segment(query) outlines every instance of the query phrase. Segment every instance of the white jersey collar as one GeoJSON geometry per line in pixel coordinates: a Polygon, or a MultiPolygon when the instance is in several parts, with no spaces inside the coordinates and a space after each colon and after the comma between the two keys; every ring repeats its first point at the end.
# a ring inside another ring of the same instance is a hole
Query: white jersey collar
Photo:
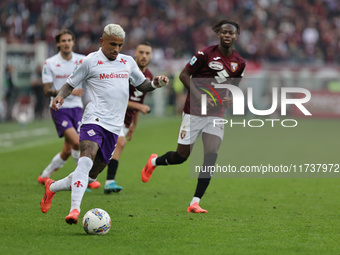
{"type": "Polygon", "coordinates": [[[62,56],[60,52],[60,50],[57,55],[60,61],[62,62],[66,62],[74,60],[75,55],[73,51],[71,52],[72,56],[70,60],[65,60],[62,56]]]}
{"type": "Polygon", "coordinates": [[[116,59],[112,61],[107,58],[102,51],[102,47],[100,47],[99,50],[99,55],[102,60],[108,61],[112,62],[118,60],[120,61],[121,59],[121,54],[118,54],[116,59]]]}

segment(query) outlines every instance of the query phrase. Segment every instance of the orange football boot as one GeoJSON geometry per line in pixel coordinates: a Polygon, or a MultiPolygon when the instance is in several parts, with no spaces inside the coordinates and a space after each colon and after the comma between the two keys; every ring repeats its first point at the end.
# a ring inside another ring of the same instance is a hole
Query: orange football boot
{"type": "Polygon", "coordinates": [[[198,202],[193,203],[191,206],[188,207],[187,212],[190,213],[208,213],[208,211],[204,209],[203,209],[199,206],[198,202]]]}
{"type": "Polygon", "coordinates": [[[52,200],[55,194],[55,192],[52,192],[50,189],[50,185],[55,181],[51,179],[48,179],[45,183],[45,193],[43,198],[42,199],[40,204],[41,210],[43,213],[47,213],[51,206],[52,200]]]}
{"type": "Polygon", "coordinates": [[[68,214],[69,215],[65,217],[65,220],[68,224],[73,225],[71,224],[76,224],[78,223],[79,215],[80,214],[78,210],[76,209],[74,209],[68,214]]]}
{"type": "Polygon", "coordinates": [[[37,180],[40,184],[44,185],[45,183],[49,178],[50,177],[41,177],[41,176],[40,174],[37,180]]]}
{"type": "Polygon", "coordinates": [[[91,189],[98,189],[101,185],[102,184],[98,181],[94,181],[90,183],[89,182],[88,187],[91,189]]]}
{"type": "Polygon", "coordinates": [[[158,157],[158,155],[156,154],[151,154],[151,156],[149,158],[147,163],[142,170],[141,174],[141,178],[144,183],[148,182],[152,174],[156,167],[152,165],[151,160],[156,157],[158,157]]]}

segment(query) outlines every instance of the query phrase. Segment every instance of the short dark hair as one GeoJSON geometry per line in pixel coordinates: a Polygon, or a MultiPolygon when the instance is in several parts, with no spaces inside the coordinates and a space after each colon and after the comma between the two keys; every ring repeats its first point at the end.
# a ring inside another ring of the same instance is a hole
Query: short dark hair
{"type": "Polygon", "coordinates": [[[143,45],[151,47],[151,43],[148,41],[143,41],[137,45],[143,45]]]}
{"type": "MultiPolygon", "coordinates": [[[[75,41],[75,34],[74,36],[73,32],[66,28],[62,28],[55,36],[55,43],[59,43],[60,41],[60,37],[65,34],[68,34],[72,36],[73,41],[75,41]]],[[[60,47],[57,47],[59,52],[60,48],[60,47]]]]}
{"type": "Polygon", "coordinates": [[[223,19],[218,21],[212,26],[212,30],[216,33],[219,33],[220,29],[222,25],[229,24],[235,26],[237,31],[237,34],[240,34],[240,28],[238,24],[234,21],[226,19],[223,19]]]}

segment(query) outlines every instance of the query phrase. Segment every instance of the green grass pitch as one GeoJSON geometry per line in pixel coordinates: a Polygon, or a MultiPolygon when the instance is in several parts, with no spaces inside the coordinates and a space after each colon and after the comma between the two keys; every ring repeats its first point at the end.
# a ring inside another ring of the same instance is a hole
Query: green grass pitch
{"type": "MultiPolygon", "coordinates": [[[[43,186],[37,183],[37,176],[61,148],[63,142],[57,138],[50,120],[31,123],[22,128],[16,123],[0,125],[0,254],[178,254],[340,254],[340,202],[338,178],[310,178],[314,175],[266,178],[258,175],[241,178],[224,176],[215,177],[200,204],[209,214],[187,214],[186,210],[194,192],[197,180],[191,177],[190,165],[201,164],[202,157],[199,140],[195,146],[192,159],[179,166],[158,167],[147,184],[140,182],[140,172],[151,152],[160,154],[176,149],[180,118],[146,118],[142,116],[134,137],[127,145],[122,155],[116,180],[124,187],[121,193],[105,195],[102,188],[85,194],[82,204],[81,219],[87,210],[97,207],[104,209],[110,214],[112,221],[111,231],[106,236],[88,236],[80,224],[70,226],[65,223],[64,218],[68,213],[70,205],[70,192],[60,192],[55,196],[50,211],[46,214],[41,213],[39,204],[44,192],[43,186]]],[[[225,137],[219,157],[221,164],[241,165],[327,163],[339,164],[339,121],[329,120],[306,120],[300,120],[297,128],[268,127],[258,128],[226,127],[225,137]]],[[[66,165],[52,176],[57,180],[74,170],[75,163],[70,158],[66,165]]],[[[106,175],[106,170],[97,178],[103,185],[106,175]]]]}

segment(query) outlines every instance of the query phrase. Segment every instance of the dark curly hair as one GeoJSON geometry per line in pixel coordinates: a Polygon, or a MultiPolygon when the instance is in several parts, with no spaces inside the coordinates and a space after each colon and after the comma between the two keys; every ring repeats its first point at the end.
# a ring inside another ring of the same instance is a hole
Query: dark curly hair
{"type": "Polygon", "coordinates": [[[226,19],[223,19],[218,21],[212,26],[212,30],[216,33],[219,33],[221,26],[225,24],[229,24],[235,26],[237,31],[237,34],[240,34],[240,28],[238,24],[234,21],[226,19]]]}

